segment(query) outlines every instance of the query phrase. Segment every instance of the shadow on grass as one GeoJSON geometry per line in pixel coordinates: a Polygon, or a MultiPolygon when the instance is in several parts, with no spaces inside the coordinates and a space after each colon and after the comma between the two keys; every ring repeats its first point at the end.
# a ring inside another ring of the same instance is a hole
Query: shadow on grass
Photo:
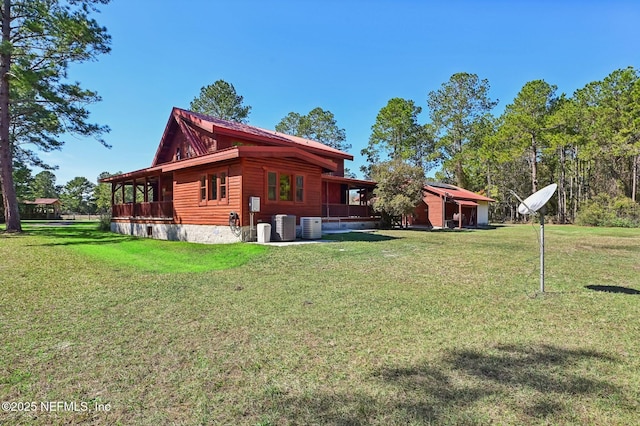
{"type": "Polygon", "coordinates": [[[433,363],[383,368],[374,372],[366,386],[370,391],[338,392],[308,392],[299,397],[290,398],[285,395],[275,401],[276,416],[297,424],[315,423],[348,425],[383,424],[482,424],[493,423],[516,416],[519,422],[550,423],[580,420],[572,417],[587,399],[625,400],[624,393],[611,383],[585,374],[578,364],[588,364],[592,373],[600,362],[609,363],[618,361],[604,353],[588,350],[573,350],[547,345],[532,346],[520,345],[500,345],[481,350],[450,350],[433,363]],[[491,413],[506,412],[506,418],[489,417],[491,413]]]}
{"type": "Polygon", "coordinates": [[[622,286],[600,285],[588,285],[584,287],[590,290],[603,292],[636,295],[640,294],[640,291],[632,288],[622,286]]]}

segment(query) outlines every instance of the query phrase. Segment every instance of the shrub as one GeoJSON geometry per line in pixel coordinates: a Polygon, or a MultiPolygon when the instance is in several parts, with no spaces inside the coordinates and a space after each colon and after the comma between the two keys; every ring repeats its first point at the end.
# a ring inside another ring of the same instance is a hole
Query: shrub
{"type": "Polygon", "coordinates": [[[611,197],[606,194],[598,194],[584,205],[578,214],[576,223],[580,225],[593,226],[624,227],[640,227],[640,205],[629,198],[623,196],[614,198],[611,197]]]}
{"type": "Polygon", "coordinates": [[[110,231],[111,227],[110,228],[111,222],[111,215],[109,214],[102,214],[101,213],[99,222],[98,229],[102,231],[110,231]]]}

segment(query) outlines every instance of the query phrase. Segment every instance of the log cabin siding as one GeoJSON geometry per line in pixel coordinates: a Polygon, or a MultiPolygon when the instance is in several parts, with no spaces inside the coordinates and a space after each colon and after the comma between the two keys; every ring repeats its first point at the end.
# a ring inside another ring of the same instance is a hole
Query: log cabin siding
{"type": "Polygon", "coordinates": [[[175,171],[173,189],[175,222],[181,224],[222,225],[228,225],[230,212],[234,211],[241,215],[242,201],[242,169],[239,161],[235,161],[175,171]],[[221,171],[228,172],[227,181],[227,197],[228,203],[222,204],[215,202],[200,203],[200,180],[202,176],[221,171]]]}
{"type": "Polygon", "coordinates": [[[242,225],[249,225],[248,201],[251,196],[260,196],[261,212],[254,214],[254,224],[260,222],[271,223],[272,216],[278,214],[289,214],[297,216],[296,220],[299,224],[299,218],[308,216],[321,217],[322,211],[321,168],[303,161],[290,158],[242,158],[243,183],[243,206],[242,225]],[[292,175],[294,178],[299,175],[304,177],[304,202],[295,202],[295,192],[292,201],[271,201],[267,199],[267,175],[269,171],[292,175]]]}
{"type": "Polygon", "coordinates": [[[296,215],[298,224],[300,217],[311,216],[320,217],[322,213],[322,203],[321,168],[302,161],[289,158],[243,158],[237,161],[175,171],[174,176],[173,193],[175,217],[176,224],[228,225],[230,211],[237,212],[240,216],[242,226],[248,226],[250,222],[248,205],[250,196],[258,196],[261,200],[261,211],[254,216],[254,225],[260,222],[271,223],[272,216],[278,214],[287,214],[296,215]],[[300,202],[295,201],[295,192],[292,201],[271,201],[267,199],[266,175],[270,171],[296,176],[304,176],[304,200],[300,202]],[[200,203],[200,180],[202,176],[228,169],[228,204],[200,203]]]}

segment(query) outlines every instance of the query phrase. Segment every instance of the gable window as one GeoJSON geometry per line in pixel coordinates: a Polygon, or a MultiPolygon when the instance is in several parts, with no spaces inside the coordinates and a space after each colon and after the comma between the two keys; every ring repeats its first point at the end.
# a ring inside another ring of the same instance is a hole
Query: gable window
{"type": "Polygon", "coordinates": [[[181,150],[179,146],[176,150],[176,160],[180,160],[181,158],[181,150]]]}

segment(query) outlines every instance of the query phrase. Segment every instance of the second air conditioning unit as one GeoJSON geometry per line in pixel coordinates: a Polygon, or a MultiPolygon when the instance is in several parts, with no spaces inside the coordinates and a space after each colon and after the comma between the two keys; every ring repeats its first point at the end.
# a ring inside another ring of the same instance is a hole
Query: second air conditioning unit
{"type": "Polygon", "coordinates": [[[322,219],[319,217],[300,217],[300,223],[302,230],[302,239],[320,239],[322,236],[322,219]]]}

